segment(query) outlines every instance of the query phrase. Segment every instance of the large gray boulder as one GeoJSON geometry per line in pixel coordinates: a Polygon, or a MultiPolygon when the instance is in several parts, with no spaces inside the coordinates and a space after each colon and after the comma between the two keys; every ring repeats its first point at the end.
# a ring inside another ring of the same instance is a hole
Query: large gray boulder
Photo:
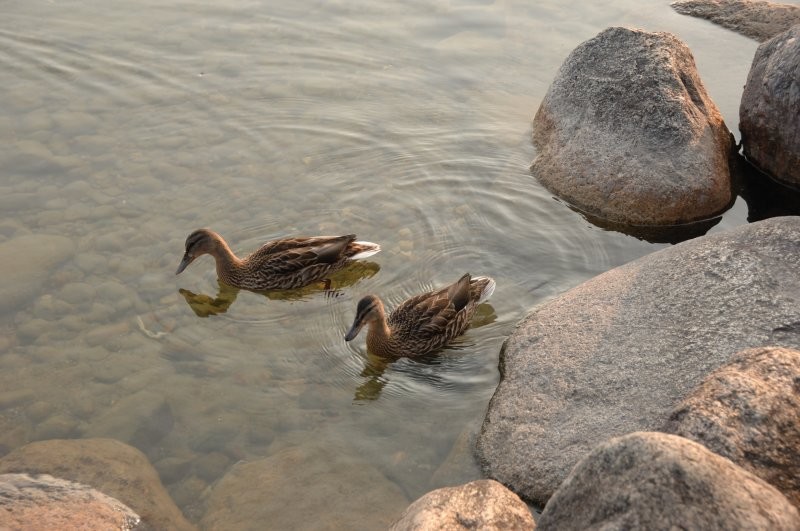
{"type": "Polygon", "coordinates": [[[121,502],[85,485],[45,475],[31,476],[27,474],[0,474],[0,529],[20,531],[55,530],[106,531],[112,529],[120,531],[130,531],[143,528],[139,525],[142,521],[137,514],[121,502]]]}
{"type": "Polygon", "coordinates": [[[800,23],[800,6],[755,0],[680,0],[670,4],[676,11],[682,14],[705,19],[733,31],[762,42],[789,29],[792,25],[800,23]]]}
{"type": "Polygon", "coordinates": [[[528,507],[518,496],[496,481],[490,480],[477,480],[462,485],[437,489],[428,493],[411,504],[396,522],[390,527],[390,531],[456,531],[478,529],[485,531],[527,531],[535,528],[535,523],[528,507]]]}
{"type": "Polygon", "coordinates": [[[530,168],[538,180],[554,193],[588,214],[611,222],[636,225],[672,225],[707,219],[725,210],[732,200],[729,160],[734,147],[733,138],[716,106],[707,94],[688,47],[674,35],[614,27],[581,44],[568,56],[548,90],[533,121],[533,142],[538,153],[530,168]]]}
{"type": "Polygon", "coordinates": [[[521,321],[505,343],[500,359],[501,381],[489,405],[476,448],[487,476],[498,480],[529,501],[544,504],[573,467],[599,441],[635,431],[660,430],[677,404],[715,369],[726,363],[733,354],[751,346],[771,345],[800,348],[800,274],[800,217],[778,217],[689,241],[646,256],[598,276],[539,306],[521,321]]]}
{"type": "Polygon", "coordinates": [[[800,89],[800,24],[760,45],[756,51],[744,90],[740,106],[740,127],[744,153],[750,161],[777,180],[800,188],[800,89]]]}
{"type": "Polygon", "coordinates": [[[678,529],[709,530],[752,530],[795,531],[800,528],[800,514],[780,492],[762,480],[696,443],[673,435],[641,432],[631,434],[602,443],[578,463],[548,503],[537,523],[540,531],[556,530],[611,529],[673,530],[678,529]]]}
{"type": "MultiPolygon", "coordinates": [[[[725,457],[779,489],[796,507],[800,507],[800,350],[775,347],[761,347],[746,350],[733,357],[730,362],[713,372],[687,397],[675,408],[663,430],[696,441],[719,455],[725,457]]],[[[800,323],[795,323],[796,328],[800,332],[800,323]]]]}

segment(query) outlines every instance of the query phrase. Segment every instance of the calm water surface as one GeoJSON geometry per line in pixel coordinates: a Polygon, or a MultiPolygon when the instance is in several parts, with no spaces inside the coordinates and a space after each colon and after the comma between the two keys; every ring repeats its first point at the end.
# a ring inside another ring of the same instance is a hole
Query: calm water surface
{"type": "MultiPolygon", "coordinates": [[[[664,246],[598,228],[556,200],[530,176],[530,121],[561,62],[575,46],[613,24],[674,32],[692,48],[704,83],[738,138],[738,101],[757,43],[702,21],[674,14],[666,1],[557,2],[501,1],[354,2],[184,1],[50,1],[4,2],[0,34],[0,244],[9,245],[28,234],[68,237],[74,252],[0,315],[0,453],[40,439],[106,436],[122,439],[147,453],[178,505],[195,521],[204,513],[198,497],[234,463],[268,456],[287,446],[337,448],[380,472],[412,500],[433,488],[480,477],[468,449],[498,380],[498,354],[503,340],[531,307],[595,275],[664,246]],[[247,292],[219,292],[212,260],[206,256],[175,277],[186,235],[203,225],[218,230],[241,256],[274,236],[355,233],[384,247],[368,264],[340,275],[334,297],[314,290],[269,296],[247,292]],[[366,355],[363,335],[349,345],[342,340],[361,295],[376,292],[392,307],[409,295],[456,280],[465,271],[495,277],[498,288],[473,328],[452,348],[425,360],[384,363],[366,355]]],[[[740,199],[712,232],[745,223],[748,209],[740,199]]],[[[335,490],[348,478],[320,477],[314,487],[335,490]]],[[[366,527],[373,507],[364,507],[366,527]]]]}

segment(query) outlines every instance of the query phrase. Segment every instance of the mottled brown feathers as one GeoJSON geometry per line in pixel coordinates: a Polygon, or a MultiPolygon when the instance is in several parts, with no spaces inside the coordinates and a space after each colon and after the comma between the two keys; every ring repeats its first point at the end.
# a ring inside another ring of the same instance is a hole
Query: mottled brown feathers
{"type": "Polygon", "coordinates": [[[415,296],[401,303],[387,319],[382,302],[375,295],[368,295],[359,302],[353,325],[344,338],[349,341],[353,339],[364,326],[368,326],[366,346],[374,354],[387,357],[420,356],[443,347],[453,339],[465,332],[478,304],[488,299],[495,287],[495,281],[487,277],[472,278],[468,273],[454,283],[436,290],[415,296]]]}
{"type": "Polygon", "coordinates": [[[243,259],[236,257],[222,237],[210,229],[200,229],[190,234],[186,241],[186,251],[176,274],[181,272],[195,259],[203,254],[210,254],[215,260],[218,277],[226,284],[236,287],[253,290],[294,289],[325,279],[329,274],[345,266],[352,260],[372,255],[381,250],[379,245],[369,242],[355,242],[355,235],[284,238],[270,241],[243,259]]]}

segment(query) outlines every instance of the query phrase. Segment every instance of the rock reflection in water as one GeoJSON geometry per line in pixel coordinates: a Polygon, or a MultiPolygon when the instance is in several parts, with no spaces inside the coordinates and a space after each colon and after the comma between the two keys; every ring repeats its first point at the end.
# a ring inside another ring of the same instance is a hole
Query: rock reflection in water
{"type": "Polygon", "coordinates": [[[791,188],[776,181],[755,167],[744,156],[737,156],[736,171],[736,176],[739,182],[739,194],[746,202],[748,209],[747,221],[751,223],[773,217],[792,215],[800,215],[800,189],[791,188]]]}

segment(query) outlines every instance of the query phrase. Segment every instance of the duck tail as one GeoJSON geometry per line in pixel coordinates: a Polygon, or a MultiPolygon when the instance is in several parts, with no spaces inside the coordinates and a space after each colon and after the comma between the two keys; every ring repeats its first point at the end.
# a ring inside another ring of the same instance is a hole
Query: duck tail
{"type": "Polygon", "coordinates": [[[471,285],[480,289],[480,292],[478,300],[476,304],[480,304],[489,299],[494,292],[496,285],[495,279],[485,276],[472,277],[471,285]]]}
{"type": "Polygon", "coordinates": [[[352,260],[363,259],[378,253],[381,249],[380,245],[372,242],[362,241],[354,241],[347,245],[346,255],[352,260]]]}

